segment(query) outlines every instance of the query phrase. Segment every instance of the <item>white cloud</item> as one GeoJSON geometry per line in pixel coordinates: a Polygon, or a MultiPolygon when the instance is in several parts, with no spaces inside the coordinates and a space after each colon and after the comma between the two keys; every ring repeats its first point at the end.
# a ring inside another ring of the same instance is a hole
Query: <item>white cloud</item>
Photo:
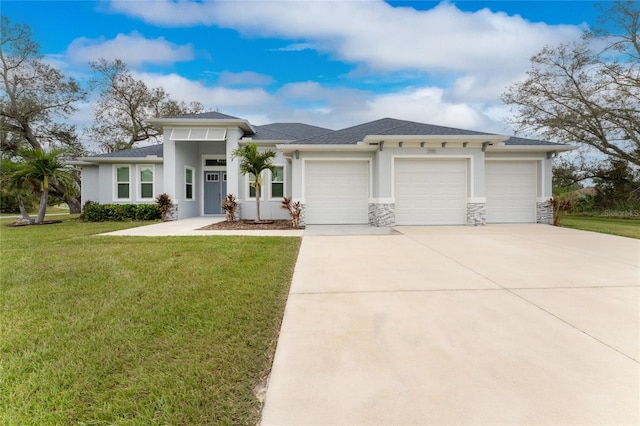
{"type": "Polygon", "coordinates": [[[326,87],[316,82],[309,81],[286,84],[274,95],[275,101],[268,105],[254,105],[253,108],[263,108],[267,110],[266,117],[269,121],[300,121],[337,129],[386,117],[396,118],[466,129],[503,133],[507,130],[501,121],[503,110],[498,102],[494,104],[479,103],[475,104],[449,100],[447,90],[436,87],[414,87],[398,92],[383,94],[376,94],[372,92],[347,88],[326,87]]]}
{"type": "MultiPolygon", "coordinates": [[[[400,73],[415,73],[425,75],[458,75],[454,86],[444,95],[451,104],[463,102],[494,102],[509,84],[520,77],[529,64],[529,58],[547,44],[554,44],[578,38],[583,28],[570,25],[550,25],[530,22],[517,15],[513,16],[485,9],[474,12],[462,12],[453,3],[444,2],[429,10],[417,10],[407,7],[394,7],[382,1],[254,1],[249,8],[246,2],[230,1],[185,1],[157,0],[151,9],[142,2],[112,2],[112,9],[160,25],[171,26],[212,25],[233,29],[251,37],[275,37],[296,42],[278,50],[287,51],[314,49],[356,66],[356,71],[347,74],[346,78],[365,78],[369,75],[388,75],[400,73]]],[[[425,76],[425,85],[432,85],[425,76]]]]}
{"type": "Polygon", "coordinates": [[[141,18],[149,22],[165,26],[212,25],[229,28],[254,36],[279,37],[306,41],[297,44],[307,48],[314,47],[332,53],[344,61],[367,64],[371,68],[386,70],[415,69],[427,71],[477,71],[501,67],[505,69],[522,69],[522,65],[527,63],[530,56],[546,44],[578,37],[581,28],[573,26],[552,26],[542,23],[531,23],[518,16],[510,16],[501,12],[495,13],[487,9],[471,12],[460,11],[455,5],[445,2],[430,10],[420,11],[410,8],[394,7],[382,1],[344,2],[300,1],[285,2],[261,1],[251,2],[251,8],[244,2],[179,1],[162,0],[154,2],[154,7],[150,8],[143,2],[112,2],[112,9],[141,18]]]}
{"type": "Polygon", "coordinates": [[[313,44],[307,43],[294,43],[284,47],[273,49],[271,50],[276,51],[286,52],[289,51],[294,51],[313,50],[314,48],[313,44]]]}
{"type": "MultiPolygon", "coordinates": [[[[144,75],[147,84],[163,87],[176,98],[186,101],[198,100],[210,108],[220,108],[223,112],[252,119],[257,123],[276,121],[300,121],[337,128],[387,116],[455,127],[503,133],[508,131],[502,121],[509,113],[498,97],[510,83],[522,77],[529,64],[529,58],[547,44],[553,45],[578,38],[583,28],[569,25],[552,25],[530,22],[519,16],[484,9],[474,12],[462,12],[453,3],[444,2],[429,10],[418,10],[408,7],[394,7],[382,1],[254,1],[250,3],[240,1],[180,0],[154,0],[152,8],[146,1],[113,1],[111,10],[142,19],[150,23],[167,27],[214,26],[233,29],[246,36],[280,38],[285,46],[272,50],[285,52],[313,49],[355,67],[341,78],[370,85],[371,90],[357,90],[345,87],[328,87],[312,81],[287,83],[271,94],[262,89],[236,86],[270,85],[274,82],[272,78],[252,71],[220,73],[217,87],[211,87],[174,75],[144,75]],[[374,93],[384,84],[405,75],[412,86],[393,93],[374,93]]],[[[167,63],[176,59],[178,53],[194,55],[191,46],[173,46],[163,39],[149,41],[168,46],[167,63]]],[[[78,44],[87,56],[94,44],[109,52],[114,45],[105,41],[89,43],[83,39],[78,44]]],[[[129,50],[137,55],[153,49],[136,47],[129,50]]],[[[158,58],[155,51],[149,57],[158,58]]],[[[115,49],[120,57],[122,49],[115,49]]]]}
{"type": "Polygon", "coordinates": [[[405,91],[377,96],[369,102],[361,114],[370,119],[385,117],[391,117],[433,124],[466,129],[488,131],[495,130],[496,124],[477,107],[461,102],[451,102],[446,100],[446,91],[436,87],[422,87],[418,88],[410,88],[405,91]]]}
{"type": "Polygon", "coordinates": [[[274,82],[273,78],[270,76],[252,71],[246,71],[235,73],[227,71],[220,72],[218,79],[218,84],[221,85],[235,86],[242,85],[251,85],[256,86],[269,85],[274,82]]]}
{"type": "Polygon", "coordinates": [[[121,59],[130,66],[137,67],[144,63],[163,64],[191,60],[195,57],[192,45],[185,45],[179,46],[168,41],[162,37],[154,39],[147,39],[135,31],[128,35],[119,34],[113,39],[107,39],[103,38],[93,39],[82,37],[74,40],[69,46],[66,52],[66,57],[73,63],[85,63],[103,58],[108,60],[121,59]]]}
{"type": "Polygon", "coordinates": [[[192,81],[176,74],[170,74],[166,75],[146,73],[133,72],[133,77],[143,81],[150,87],[162,87],[174,99],[188,103],[194,101],[198,101],[205,105],[206,109],[219,109],[224,112],[232,108],[250,107],[256,104],[267,106],[272,100],[272,96],[262,89],[257,88],[239,89],[233,89],[217,86],[210,87],[198,82],[192,81]]]}

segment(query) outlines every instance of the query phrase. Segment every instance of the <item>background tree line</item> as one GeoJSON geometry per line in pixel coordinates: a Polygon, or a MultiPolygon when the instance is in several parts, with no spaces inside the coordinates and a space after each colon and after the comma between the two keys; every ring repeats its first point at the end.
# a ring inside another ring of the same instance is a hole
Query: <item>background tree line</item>
{"type": "Polygon", "coordinates": [[[0,172],[2,183],[0,206],[3,211],[14,212],[21,207],[31,207],[44,197],[43,181],[47,180],[47,191],[51,191],[51,203],[67,202],[71,213],[79,213],[81,208],[79,171],[64,166],[64,160],[89,154],[81,142],[81,136],[95,143],[104,153],[133,148],[141,142],[160,142],[162,134],[144,121],[149,118],[203,112],[204,106],[196,101],[188,104],[174,100],[161,88],[148,87],[143,81],[135,79],[125,63],[119,60],[109,61],[103,59],[89,64],[96,76],[85,85],[65,75],[44,60],[28,26],[10,22],[8,18],[2,17],[0,45],[0,144],[2,165],[0,172]],[[72,114],[77,111],[77,105],[88,100],[90,95],[95,93],[99,96],[93,110],[94,120],[92,126],[81,130],[65,121],[72,114]],[[49,160],[56,161],[55,174],[40,173],[40,178],[26,171],[48,154],[56,154],[49,160]]]}
{"type": "Polygon", "coordinates": [[[513,115],[509,122],[520,131],[539,135],[547,140],[579,146],[578,152],[563,156],[556,161],[554,172],[554,195],[578,189],[587,181],[595,189],[590,193],[584,193],[577,197],[577,207],[584,210],[624,210],[640,212],[640,2],[626,0],[601,4],[599,27],[584,32],[581,39],[569,43],[545,47],[531,59],[531,68],[527,71],[525,79],[510,86],[501,99],[512,108],[513,115]]]}

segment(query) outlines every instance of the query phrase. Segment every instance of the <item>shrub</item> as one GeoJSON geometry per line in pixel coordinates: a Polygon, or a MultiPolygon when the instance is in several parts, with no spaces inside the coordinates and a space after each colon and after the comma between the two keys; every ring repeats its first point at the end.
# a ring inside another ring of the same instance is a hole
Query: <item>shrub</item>
{"type": "Polygon", "coordinates": [[[171,198],[168,194],[165,193],[158,195],[155,201],[156,202],[156,206],[160,213],[162,222],[166,221],[166,217],[170,210],[174,206],[173,202],[171,198]]]}
{"type": "Polygon", "coordinates": [[[548,202],[552,208],[553,212],[553,226],[560,226],[562,218],[572,207],[572,203],[571,199],[567,198],[552,198],[548,200],[548,202]]]}
{"type": "Polygon", "coordinates": [[[302,211],[301,205],[299,201],[294,203],[290,197],[284,197],[284,198],[281,204],[281,208],[288,210],[290,217],[291,217],[292,227],[296,228],[299,227],[300,218],[302,211]]]}
{"type": "MultiPolygon", "coordinates": [[[[11,193],[2,191],[0,193],[0,213],[19,214],[20,212],[18,198],[15,193],[11,193]]],[[[37,209],[38,201],[32,194],[28,194],[24,193],[22,197],[25,208],[29,211],[34,211],[37,209]]]]}
{"type": "Polygon", "coordinates": [[[84,205],[80,218],[85,221],[93,222],[112,221],[131,221],[154,220],[160,219],[161,214],[155,204],[102,204],[95,202],[87,201],[84,205]]]}
{"type": "Polygon", "coordinates": [[[230,193],[225,197],[225,199],[221,205],[221,207],[226,213],[226,220],[231,221],[235,220],[238,205],[236,197],[230,193]]]}

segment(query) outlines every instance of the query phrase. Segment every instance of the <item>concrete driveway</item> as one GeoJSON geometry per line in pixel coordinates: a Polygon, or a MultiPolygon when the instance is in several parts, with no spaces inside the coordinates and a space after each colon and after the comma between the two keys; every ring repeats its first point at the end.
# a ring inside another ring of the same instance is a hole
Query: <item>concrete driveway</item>
{"type": "Polygon", "coordinates": [[[556,424],[640,424],[640,241],[543,225],[494,225],[483,227],[400,227],[392,235],[304,236],[280,334],[262,417],[262,425],[351,425],[498,424],[507,425],[556,424]]]}

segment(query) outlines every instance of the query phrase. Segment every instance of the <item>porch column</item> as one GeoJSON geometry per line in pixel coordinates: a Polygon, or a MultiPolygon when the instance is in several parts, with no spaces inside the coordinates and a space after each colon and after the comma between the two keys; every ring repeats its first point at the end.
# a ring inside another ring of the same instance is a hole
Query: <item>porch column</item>
{"type": "Polygon", "coordinates": [[[233,129],[228,129],[227,133],[226,144],[227,176],[227,192],[234,195],[240,200],[239,184],[240,176],[239,164],[240,160],[238,158],[231,160],[232,152],[238,148],[239,144],[239,138],[241,137],[241,133],[239,129],[235,128],[233,129]]]}
{"type": "Polygon", "coordinates": [[[163,190],[174,200],[174,204],[177,201],[178,195],[176,190],[177,186],[176,182],[179,176],[176,172],[176,156],[175,141],[169,139],[170,129],[164,133],[163,154],[163,190]]]}

